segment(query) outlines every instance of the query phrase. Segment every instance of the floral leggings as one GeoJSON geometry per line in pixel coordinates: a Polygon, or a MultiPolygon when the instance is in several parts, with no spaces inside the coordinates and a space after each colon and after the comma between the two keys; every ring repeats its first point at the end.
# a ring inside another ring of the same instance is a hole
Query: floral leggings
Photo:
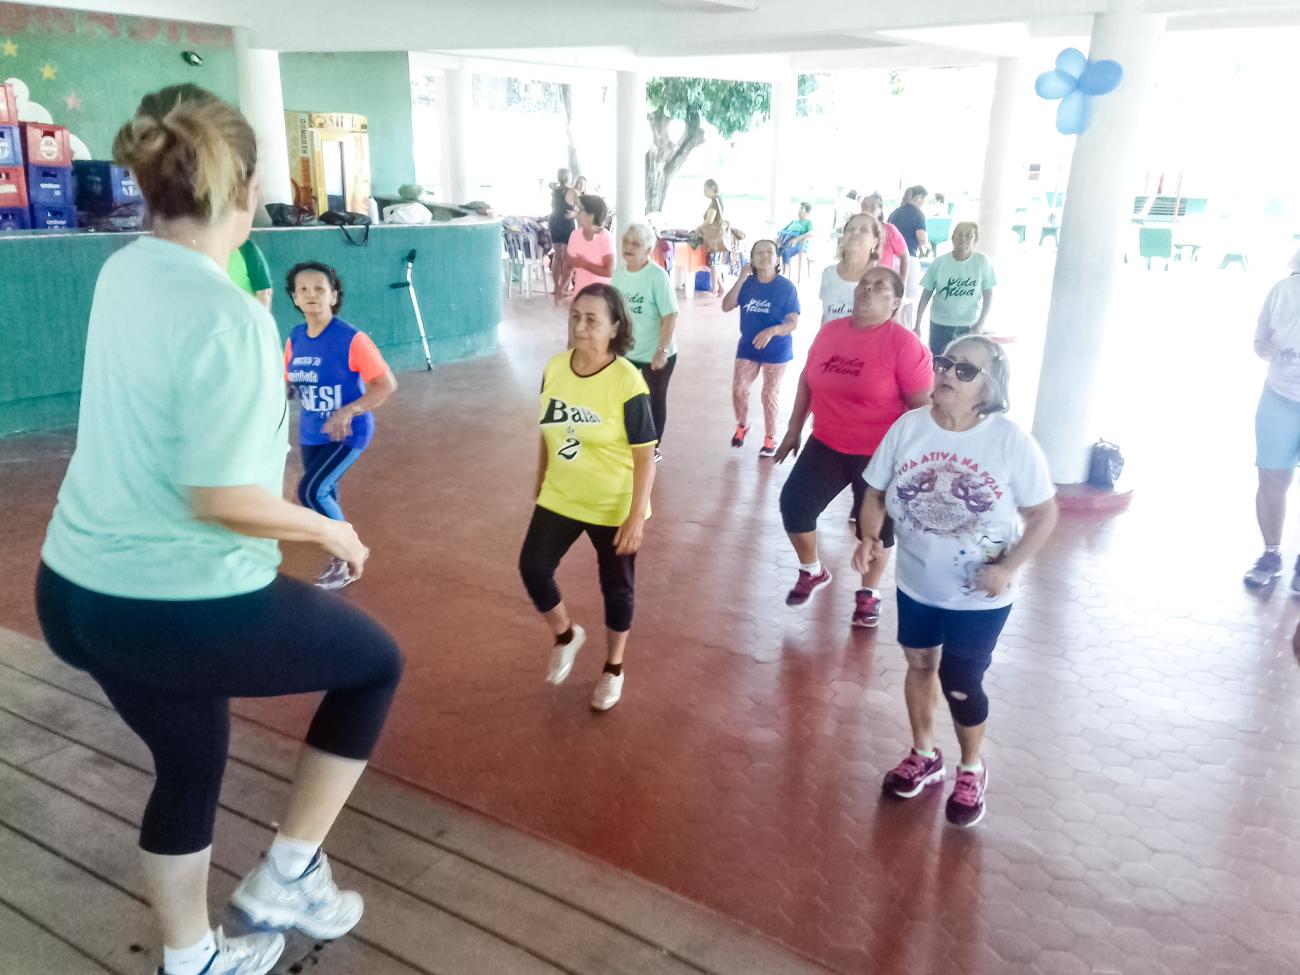
{"type": "Polygon", "coordinates": [[[764,417],[765,436],[775,439],[781,380],[789,363],[762,363],[737,356],[733,377],[733,403],[737,424],[748,427],[749,397],[750,388],[761,373],[763,377],[761,400],[764,417]]]}

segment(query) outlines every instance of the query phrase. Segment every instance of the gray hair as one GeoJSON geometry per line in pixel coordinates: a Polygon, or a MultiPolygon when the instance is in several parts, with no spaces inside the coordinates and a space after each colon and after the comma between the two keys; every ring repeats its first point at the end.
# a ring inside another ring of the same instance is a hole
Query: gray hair
{"type": "Polygon", "coordinates": [[[657,235],[647,224],[638,222],[628,225],[624,231],[623,236],[633,235],[640,239],[644,246],[648,249],[653,249],[657,241],[657,235]]]}
{"type": "Polygon", "coordinates": [[[1009,360],[1000,344],[987,336],[968,334],[956,338],[947,344],[943,354],[949,357],[962,345],[976,345],[985,351],[989,363],[982,373],[984,395],[978,407],[979,415],[990,415],[994,413],[1006,413],[1009,409],[1009,389],[1010,379],[1009,360]]]}

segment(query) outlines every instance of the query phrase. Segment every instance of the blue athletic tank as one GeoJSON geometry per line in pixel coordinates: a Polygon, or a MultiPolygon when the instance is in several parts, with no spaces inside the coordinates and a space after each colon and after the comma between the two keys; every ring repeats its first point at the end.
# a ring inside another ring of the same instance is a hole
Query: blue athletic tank
{"type": "MultiPolygon", "coordinates": [[[[365,383],[350,364],[353,343],[360,331],[336,316],[316,338],[309,337],[305,323],[299,325],[291,332],[286,362],[288,381],[296,387],[301,408],[300,443],[304,445],[328,444],[332,441],[323,431],[324,425],[335,410],[360,398],[366,391],[365,383]]],[[[364,449],[373,437],[374,417],[367,411],[352,419],[352,435],[342,442],[357,449],[364,449]]]]}

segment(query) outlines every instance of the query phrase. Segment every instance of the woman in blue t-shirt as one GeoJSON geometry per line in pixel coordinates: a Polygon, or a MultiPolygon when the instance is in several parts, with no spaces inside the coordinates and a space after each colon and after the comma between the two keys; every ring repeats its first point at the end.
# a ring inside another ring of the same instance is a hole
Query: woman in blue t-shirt
{"type": "MultiPolygon", "coordinates": [[[[372,411],[389,398],[398,386],[395,378],[370,337],[336,316],[343,299],[343,284],[333,267],[317,262],[295,264],[286,277],[286,291],[306,320],[292,331],[285,348],[285,377],[291,392],[302,403],[299,439],[304,471],[296,491],[301,504],[337,521],[345,520],[338,499],[338,481],[361,455],[372,439],[374,427],[372,411]]],[[[354,581],[346,563],[334,557],[315,583],[323,589],[340,589],[354,581]]]]}
{"type": "Polygon", "coordinates": [[[797,326],[800,307],[796,288],[788,279],[778,274],[777,247],[772,240],[759,240],[751,248],[750,262],[723,300],[722,309],[727,312],[739,307],[741,333],[733,378],[733,403],[737,425],[731,441],[733,447],[741,447],[748,432],[749,391],[761,371],[763,377],[762,402],[766,432],[759,457],[773,457],[777,446],[775,437],[781,380],[788,363],[793,359],[793,342],[790,336],[797,326]]]}

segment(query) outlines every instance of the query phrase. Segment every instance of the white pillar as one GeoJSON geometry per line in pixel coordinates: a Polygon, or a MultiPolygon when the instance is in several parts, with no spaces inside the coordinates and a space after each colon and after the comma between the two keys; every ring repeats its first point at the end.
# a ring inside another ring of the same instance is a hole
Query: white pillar
{"type": "Polygon", "coordinates": [[[1104,335],[1130,222],[1133,193],[1131,174],[1142,106],[1149,87],[1157,42],[1164,32],[1166,17],[1138,12],[1136,2],[1117,0],[1109,13],[1095,15],[1089,58],[1118,60],[1124,70],[1123,82],[1114,92],[1094,99],[1091,126],[1076,138],[1061,230],[1032,432],[1045,452],[1056,484],[1077,484],[1086,478],[1088,445],[1095,437],[1090,408],[1102,356],[1104,335]]]}
{"type": "Polygon", "coordinates": [[[788,150],[793,134],[791,130],[797,107],[798,90],[796,78],[785,78],[771,83],[771,122],[772,144],[770,156],[771,162],[770,205],[769,224],[772,235],[789,220],[790,187],[789,180],[788,150]]]}
{"type": "Polygon", "coordinates": [[[645,212],[646,136],[648,130],[644,75],[635,72],[619,71],[617,75],[617,135],[616,232],[620,239],[629,224],[643,220],[645,212]]]}
{"type": "Polygon", "coordinates": [[[443,76],[444,162],[445,177],[442,184],[448,202],[455,204],[469,203],[472,193],[469,177],[468,150],[468,135],[472,109],[472,70],[467,66],[446,69],[443,76]]]}
{"type": "Polygon", "coordinates": [[[997,63],[994,93],[990,116],[980,200],[979,219],[980,234],[979,249],[996,263],[997,253],[1009,226],[1007,209],[1013,194],[1019,156],[1016,152],[1015,123],[1018,108],[1022,98],[1023,62],[1020,58],[1003,57],[997,63]]]}
{"type": "Polygon", "coordinates": [[[235,28],[240,109],[255,132],[258,146],[258,173],[261,186],[261,203],[289,203],[293,201],[286,131],[285,110],[278,55],[277,51],[248,48],[246,28],[235,28]]]}

